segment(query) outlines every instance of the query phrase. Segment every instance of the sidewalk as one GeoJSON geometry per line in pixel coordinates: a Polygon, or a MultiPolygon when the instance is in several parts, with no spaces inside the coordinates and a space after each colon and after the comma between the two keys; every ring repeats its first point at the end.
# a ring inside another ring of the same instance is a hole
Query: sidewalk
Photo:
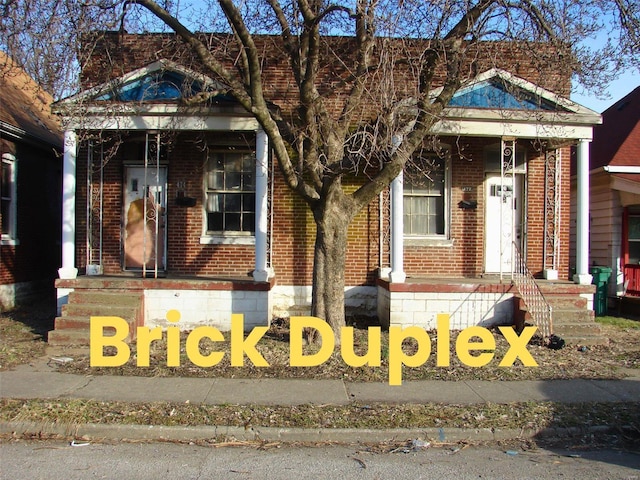
{"type": "MultiPolygon", "coordinates": [[[[432,403],[462,405],[486,403],[538,402],[546,401],[562,403],[603,402],[629,402],[640,401],[640,372],[629,371],[636,376],[618,380],[489,381],[407,381],[401,386],[390,386],[385,383],[356,383],[338,380],[272,379],[238,379],[166,377],[161,378],[110,376],[87,376],[57,373],[55,367],[47,365],[47,358],[36,359],[31,365],[22,365],[11,371],[0,372],[0,398],[43,399],[90,399],[99,401],[152,402],[169,402],[198,404],[257,405],[293,405],[310,404],[333,405],[382,403],[401,404],[421,404],[432,403]]],[[[277,437],[281,439],[284,430],[295,434],[295,438],[316,441],[320,438],[326,439],[327,432],[312,430],[310,435],[289,429],[278,429],[277,437]]],[[[141,426],[144,438],[168,438],[170,428],[141,426]]],[[[135,426],[103,426],[103,430],[115,427],[120,439],[124,434],[138,437],[135,426]]],[[[212,435],[212,428],[198,429],[184,427],[184,435],[212,435]]],[[[370,439],[371,431],[363,432],[352,431],[346,436],[370,439]]],[[[15,425],[0,425],[0,434],[15,430],[15,425]]],[[[386,438],[401,433],[395,430],[382,435],[386,438]]],[[[226,435],[231,433],[230,427],[217,427],[216,432],[223,428],[226,435]]],[[[243,436],[257,436],[255,431],[245,432],[243,436]]],[[[83,426],[93,432],[95,438],[95,427],[83,426]]],[[[456,432],[464,436],[470,432],[456,432]]],[[[263,434],[267,429],[259,429],[263,434]]]]}

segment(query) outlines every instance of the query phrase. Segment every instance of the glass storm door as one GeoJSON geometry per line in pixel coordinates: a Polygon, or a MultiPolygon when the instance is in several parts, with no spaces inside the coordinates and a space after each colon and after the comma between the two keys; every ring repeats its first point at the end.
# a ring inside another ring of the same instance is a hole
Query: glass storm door
{"type": "Polygon", "coordinates": [[[166,167],[150,167],[146,169],[142,167],[127,167],[125,176],[124,221],[124,270],[140,270],[144,273],[164,271],[166,266],[166,180],[167,176],[166,167]]]}

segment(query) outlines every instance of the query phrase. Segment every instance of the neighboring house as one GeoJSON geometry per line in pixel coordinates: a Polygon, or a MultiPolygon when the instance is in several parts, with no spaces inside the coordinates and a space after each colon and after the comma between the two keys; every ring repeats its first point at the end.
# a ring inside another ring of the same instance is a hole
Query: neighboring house
{"type": "Polygon", "coordinates": [[[0,51],[0,144],[2,161],[1,212],[2,237],[0,243],[0,310],[9,310],[18,303],[36,294],[53,293],[53,285],[61,257],[60,253],[62,164],[62,134],[58,117],[52,115],[50,108],[53,98],[39,86],[5,54],[0,51]]]}
{"type": "Polygon", "coordinates": [[[592,265],[607,267],[612,271],[609,283],[609,295],[620,297],[624,295],[640,297],[640,86],[627,95],[614,103],[602,113],[603,123],[594,128],[593,140],[591,144],[590,179],[590,248],[589,255],[592,265]]]}
{"type": "MultiPolygon", "coordinates": [[[[179,309],[184,330],[203,324],[229,329],[231,313],[244,313],[246,326],[268,323],[273,315],[308,314],[315,226],[305,205],[287,188],[271,156],[267,138],[255,119],[227,97],[219,96],[208,104],[190,107],[184,98],[216,88],[216,82],[182,64],[175,52],[175,38],[165,34],[132,35],[111,32],[96,48],[83,73],[83,91],[55,105],[65,124],[63,261],[57,285],[62,314],[49,338],[54,342],[86,341],[87,315],[99,311],[98,302],[131,319],[132,324],[167,325],[167,310],[179,309]]],[[[347,246],[346,298],[348,312],[378,315],[382,323],[434,327],[437,313],[451,313],[451,328],[512,322],[517,317],[519,290],[511,283],[512,273],[527,269],[548,282],[539,282],[546,292],[574,296],[587,322],[593,293],[584,254],[574,283],[569,277],[569,175],[571,147],[578,145],[581,165],[588,164],[588,142],[601,116],[569,100],[570,74],[553,64],[547,73],[536,70],[527,56],[506,44],[495,44],[500,54],[476,59],[477,76],[469,79],[450,104],[445,118],[434,127],[440,141],[437,151],[426,144],[417,163],[428,165],[432,179],[417,181],[416,172],[408,172],[354,219],[347,246]],[[498,57],[505,65],[493,64],[498,57]]],[[[287,80],[280,61],[264,61],[264,81],[270,100],[287,114],[287,80]]]]}

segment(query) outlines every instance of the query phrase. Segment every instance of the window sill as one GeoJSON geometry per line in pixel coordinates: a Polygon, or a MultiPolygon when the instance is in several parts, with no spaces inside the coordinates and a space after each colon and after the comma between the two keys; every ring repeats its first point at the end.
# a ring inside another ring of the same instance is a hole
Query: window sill
{"type": "Polygon", "coordinates": [[[221,244],[228,245],[255,245],[255,237],[247,235],[239,235],[235,236],[231,235],[205,235],[200,237],[200,244],[207,245],[217,245],[221,244]]]}
{"type": "Polygon", "coordinates": [[[445,247],[450,248],[454,246],[454,239],[438,238],[428,238],[404,237],[404,245],[408,247],[416,246],[417,247],[445,247]]]}
{"type": "Polygon", "coordinates": [[[20,245],[20,241],[17,239],[6,238],[2,238],[0,241],[0,245],[5,246],[16,246],[20,245]]]}

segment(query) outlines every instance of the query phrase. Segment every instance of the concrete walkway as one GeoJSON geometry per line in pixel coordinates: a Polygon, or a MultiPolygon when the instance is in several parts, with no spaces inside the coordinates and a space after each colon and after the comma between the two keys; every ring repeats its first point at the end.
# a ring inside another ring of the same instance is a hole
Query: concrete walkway
{"type": "Polygon", "coordinates": [[[79,375],[58,373],[52,361],[45,357],[9,371],[0,371],[0,398],[77,398],[101,401],[151,402],[160,401],[183,403],[258,405],[297,405],[306,404],[343,405],[355,402],[360,403],[422,404],[433,403],[460,405],[486,403],[536,402],[547,401],[565,403],[592,402],[619,402],[640,401],[640,370],[627,370],[633,376],[620,380],[588,380],[584,379],[539,381],[448,381],[440,380],[406,381],[400,386],[391,386],[386,383],[357,383],[341,380],[190,378],[184,377],[135,377],[108,375],[79,375]]]}
{"type": "MultiPolygon", "coordinates": [[[[13,370],[0,372],[0,398],[89,399],[100,401],[153,402],[169,402],[198,404],[255,405],[299,405],[304,404],[343,405],[356,402],[360,404],[384,403],[399,404],[421,404],[432,403],[462,405],[488,403],[535,402],[547,401],[565,403],[590,402],[640,402],[640,372],[630,370],[635,376],[620,380],[486,381],[407,381],[401,386],[390,386],[385,383],[356,383],[340,380],[188,378],[181,377],[161,378],[113,376],[88,376],[58,373],[44,358],[35,360],[31,365],[22,365],[13,370]]],[[[167,427],[144,427],[143,438],[167,438],[167,427]]],[[[122,428],[128,429],[126,435],[137,437],[134,426],[100,426],[105,437],[104,428],[116,428],[118,437],[124,435],[122,428]]],[[[296,432],[303,440],[327,439],[325,429],[323,433],[313,429],[311,436],[296,432]]],[[[182,428],[181,435],[212,435],[211,428],[197,434],[195,429],[182,428]]],[[[15,425],[0,425],[2,433],[15,432],[15,425]]],[[[395,431],[385,433],[385,439],[399,434],[395,431]]],[[[94,435],[96,426],[84,426],[94,435]]],[[[224,427],[226,436],[234,429],[224,427]]],[[[350,432],[360,438],[363,432],[350,432]]],[[[369,433],[364,438],[372,439],[376,436],[369,433]]],[[[275,437],[282,439],[282,428],[275,437]]],[[[245,437],[256,433],[244,431],[245,437]]],[[[522,436],[522,430],[511,434],[522,436]]],[[[297,429],[288,429],[289,434],[297,429]]]]}

